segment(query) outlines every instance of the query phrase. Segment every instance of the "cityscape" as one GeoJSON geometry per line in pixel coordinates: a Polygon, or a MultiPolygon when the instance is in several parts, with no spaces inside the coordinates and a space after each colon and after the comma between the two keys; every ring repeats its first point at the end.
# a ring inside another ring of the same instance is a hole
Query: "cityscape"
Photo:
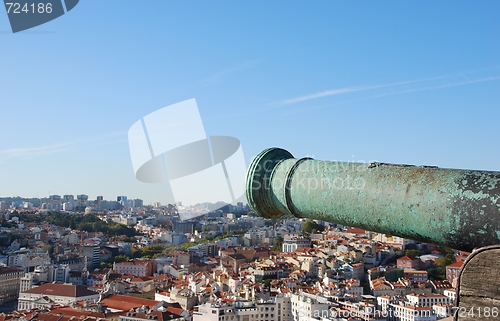
{"type": "Polygon", "coordinates": [[[0,321],[487,321],[500,319],[500,165],[500,18],[500,1],[226,1],[155,1],[5,0],[0,20],[0,321]]]}
{"type": "Polygon", "coordinates": [[[470,253],[336,224],[290,217],[272,220],[259,217],[244,203],[227,204],[214,211],[209,210],[216,204],[201,204],[185,208],[181,203],[144,205],[142,200],[119,196],[114,200],[105,200],[99,195],[94,201],[83,195],[51,195],[42,199],[0,198],[1,221],[0,300],[4,318],[24,320],[38,315],[89,320],[184,320],[189,321],[256,320],[260,321],[363,320],[437,320],[451,316],[455,312],[457,277],[464,260],[470,253]],[[181,220],[179,211],[198,215],[194,219],[181,220]]]}

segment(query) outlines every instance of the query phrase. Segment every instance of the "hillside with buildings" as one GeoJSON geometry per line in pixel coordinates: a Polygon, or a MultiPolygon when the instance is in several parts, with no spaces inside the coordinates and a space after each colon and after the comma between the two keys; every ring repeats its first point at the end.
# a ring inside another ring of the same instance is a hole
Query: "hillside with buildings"
{"type": "Polygon", "coordinates": [[[39,206],[27,201],[1,202],[2,225],[0,232],[1,247],[0,294],[4,320],[63,320],[75,318],[87,320],[152,320],[221,321],[230,320],[261,321],[348,320],[438,320],[454,313],[456,279],[467,253],[364,230],[291,217],[278,220],[268,220],[255,216],[244,204],[228,205],[216,211],[211,211],[190,220],[180,220],[179,209],[199,214],[205,206],[185,209],[180,204],[144,206],[139,200],[129,201],[122,195],[112,202],[101,200],[91,201],[80,195],[76,200],[67,195],[60,197],[56,195],[40,201],[39,206]]]}

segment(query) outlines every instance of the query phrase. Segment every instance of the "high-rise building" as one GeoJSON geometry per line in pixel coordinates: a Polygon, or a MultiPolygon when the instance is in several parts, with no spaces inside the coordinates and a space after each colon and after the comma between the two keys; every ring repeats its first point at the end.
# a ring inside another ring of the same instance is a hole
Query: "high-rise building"
{"type": "Polygon", "coordinates": [[[113,201],[102,200],[101,203],[100,209],[107,210],[117,210],[122,208],[122,206],[119,202],[113,201]]]}
{"type": "Polygon", "coordinates": [[[65,202],[62,207],[63,211],[73,211],[75,206],[73,202],[65,202]]]}
{"type": "Polygon", "coordinates": [[[66,202],[73,202],[74,200],[74,195],[64,195],[63,197],[63,201],[66,202]]]}
{"type": "Polygon", "coordinates": [[[97,196],[96,203],[96,208],[99,209],[101,208],[101,204],[103,200],[103,196],[97,196]]]}
{"type": "Polygon", "coordinates": [[[83,251],[83,256],[87,257],[87,268],[93,268],[97,266],[100,262],[100,246],[86,245],[83,248],[82,253],[83,251]]]}
{"type": "Polygon", "coordinates": [[[82,194],[78,195],[77,194],[77,199],[81,202],[86,202],[88,199],[88,195],[82,194]]]}
{"type": "Polygon", "coordinates": [[[88,195],[82,194],[78,195],[77,194],[77,199],[79,202],[78,206],[82,207],[85,206],[88,199],[88,195]]]}
{"type": "Polygon", "coordinates": [[[192,222],[184,222],[180,221],[174,223],[174,230],[179,233],[185,234],[186,233],[194,233],[194,223],[192,222]]]}
{"type": "Polygon", "coordinates": [[[128,201],[128,200],[127,196],[117,196],[117,202],[123,207],[131,207],[132,204],[129,204],[132,202],[128,201]]]}
{"type": "Polygon", "coordinates": [[[141,199],[134,199],[133,202],[133,207],[140,208],[144,207],[143,206],[143,200],[141,199]]]}

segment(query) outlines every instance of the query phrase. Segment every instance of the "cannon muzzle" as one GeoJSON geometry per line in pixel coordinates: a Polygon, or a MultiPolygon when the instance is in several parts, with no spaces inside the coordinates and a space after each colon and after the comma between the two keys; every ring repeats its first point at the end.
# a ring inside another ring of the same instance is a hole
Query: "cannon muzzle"
{"type": "Polygon", "coordinates": [[[426,166],[399,165],[380,163],[358,163],[314,160],[310,158],[295,159],[288,151],[277,148],[271,148],[263,151],[254,158],[247,172],[246,185],[246,193],[249,204],[256,213],[265,218],[278,218],[288,213],[300,218],[310,218],[431,243],[439,244],[471,252],[475,248],[500,243],[500,172],[448,169],[426,166]]]}

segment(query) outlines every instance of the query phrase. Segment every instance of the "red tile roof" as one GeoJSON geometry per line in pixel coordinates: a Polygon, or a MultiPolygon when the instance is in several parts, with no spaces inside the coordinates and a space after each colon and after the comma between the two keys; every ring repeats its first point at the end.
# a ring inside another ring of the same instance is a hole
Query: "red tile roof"
{"type": "Polygon", "coordinates": [[[59,283],[48,283],[25,291],[24,293],[30,293],[37,294],[50,295],[70,297],[82,297],[86,296],[97,295],[98,293],[87,289],[87,287],[80,285],[75,285],[59,283]]]}
{"type": "Polygon", "coordinates": [[[366,232],[365,230],[358,228],[349,228],[346,232],[346,233],[359,234],[365,234],[366,232]]]}
{"type": "Polygon", "coordinates": [[[127,311],[140,307],[145,306],[151,309],[155,305],[161,301],[158,301],[140,298],[130,296],[114,294],[106,298],[101,301],[103,305],[113,309],[127,311]]]}
{"type": "Polygon", "coordinates": [[[446,268],[461,268],[464,262],[462,261],[459,261],[455,262],[451,264],[446,266],[446,268]]]}

